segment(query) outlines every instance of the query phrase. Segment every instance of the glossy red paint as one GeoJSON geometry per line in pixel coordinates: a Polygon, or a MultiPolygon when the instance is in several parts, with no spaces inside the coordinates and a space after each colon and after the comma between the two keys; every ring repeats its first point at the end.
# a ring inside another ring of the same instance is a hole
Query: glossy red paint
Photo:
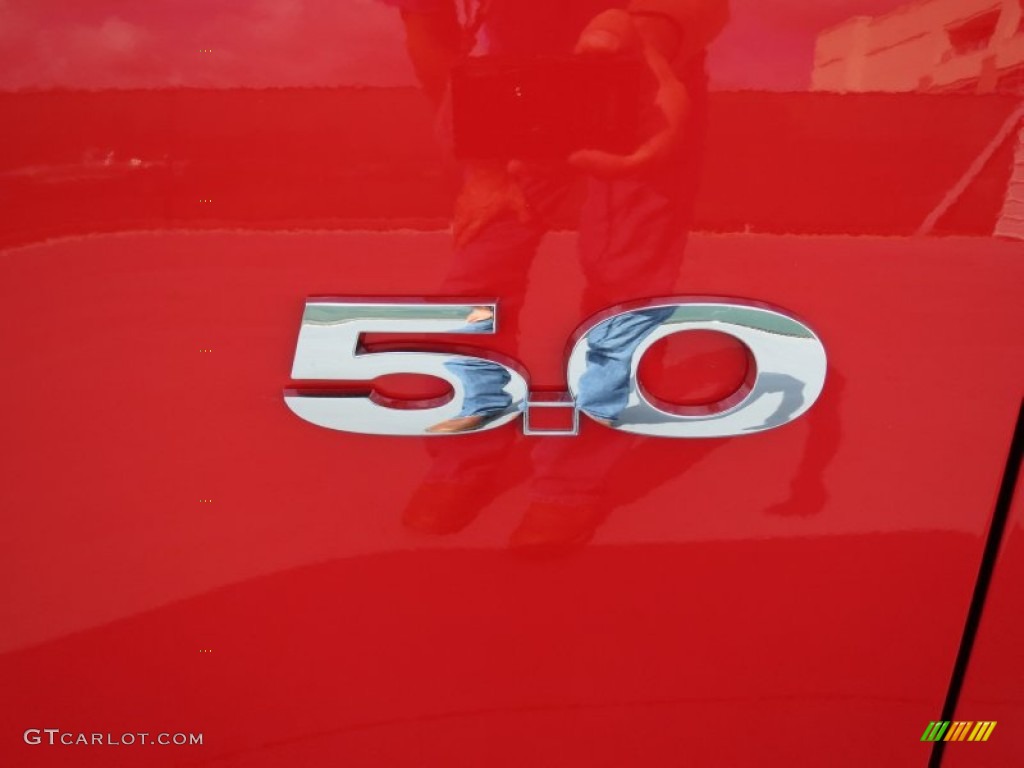
{"type": "Polygon", "coordinates": [[[1014,763],[1020,755],[1019,726],[1024,705],[1021,692],[1024,688],[1024,669],[1019,650],[1024,639],[1019,610],[1019,592],[1024,570],[1024,493],[1018,488],[1007,526],[976,643],[956,715],[957,719],[983,719],[997,721],[996,729],[1006,728],[998,739],[990,737],[992,747],[974,755],[958,743],[947,746],[948,756],[943,764],[953,766],[1000,766],[1014,763]]]}
{"type": "MultiPolygon", "coordinates": [[[[526,438],[518,426],[448,438],[388,438],[327,431],[298,420],[283,404],[304,299],[312,295],[426,297],[451,294],[444,277],[457,262],[447,227],[459,172],[437,143],[433,110],[414,85],[396,9],[353,3],[202,3],[173,21],[164,2],[145,14],[120,3],[18,9],[23,65],[4,80],[1,178],[6,216],[0,229],[5,418],[3,583],[8,585],[0,631],[0,756],[4,765],[419,766],[925,766],[931,749],[918,738],[943,705],[1022,394],[1024,247],[991,235],[1010,177],[1012,146],[1000,149],[928,237],[912,235],[1018,105],[1011,95],[789,93],[748,52],[749,91],[711,90],[702,176],[681,271],[663,292],[767,301],[808,322],[824,340],[831,366],[822,399],[799,421],[762,434],[715,440],[638,439],[586,420],[579,438],[526,438]],[[24,743],[31,728],[88,733],[203,732],[202,746],[68,746],[24,743]],[[579,487],[591,502],[552,512],[537,493],[554,480],[579,487]],[[46,38],[65,41],[75,70],[41,53],[46,38]],[[344,28],[352,55],[328,51],[329,25],[344,28]]],[[[588,284],[575,253],[578,192],[569,192],[518,296],[494,291],[511,322],[484,345],[522,360],[536,389],[564,389],[566,345],[590,314],[641,296],[588,284]]],[[[947,751],[948,765],[1013,765],[1024,749],[1019,652],[1020,492],[957,716],[1000,720],[992,741],[947,751]]],[[[748,359],[731,341],[672,338],[642,372],[653,391],[682,403],[716,400],[742,381],[748,359]]],[[[728,27],[711,66],[749,49],[728,27]]],[[[769,29],[762,31],[765,50],[798,48],[769,29]]],[[[735,2],[732,23],[751,33],[750,10],[735,2]]],[[[391,396],[423,391],[409,381],[381,385],[391,396]]],[[[790,24],[813,31],[845,16],[790,24]]],[[[847,3],[846,15],[885,8],[847,3]]]]}

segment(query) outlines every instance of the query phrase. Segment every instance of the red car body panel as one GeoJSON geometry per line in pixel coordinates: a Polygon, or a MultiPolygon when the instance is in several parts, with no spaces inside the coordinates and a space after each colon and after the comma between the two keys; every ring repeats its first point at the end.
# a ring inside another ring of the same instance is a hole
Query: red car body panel
{"type": "MultiPolygon", "coordinates": [[[[1018,651],[1024,641],[1018,606],[1018,596],[1024,565],[1024,536],[1024,495],[1018,485],[981,620],[977,639],[973,649],[956,712],[956,718],[976,720],[981,717],[1010,725],[1009,732],[1020,718],[1023,709],[1020,694],[1024,687],[1024,664],[1018,651]]],[[[960,748],[949,750],[948,766],[1000,766],[1014,763],[1019,757],[1020,747],[1012,737],[991,742],[992,749],[976,754],[960,748]]]]}
{"type": "MultiPolygon", "coordinates": [[[[166,82],[158,66],[89,82],[14,81],[5,87],[0,176],[5,214],[0,239],[6,442],[3,471],[5,620],[0,625],[0,755],[5,766],[249,766],[927,766],[934,748],[919,735],[942,715],[981,568],[994,573],[955,717],[999,722],[989,742],[948,744],[942,765],[1014,765],[1024,754],[1021,586],[1023,508],[1019,489],[996,560],[984,558],[1024,390],[1024,246],[992,234],[1014,168],[1013,143],[1000,144],[926,235],[915,233],[1015,113],[1020,99],[1005,95],[859,94],[713,89],[696,219],[673,295],[730,297],[778,306],[812,326],[828,350],[829,373],[821,399],[800,420],[760,434],[703,440],[635,438],[586,419],[578,438],[525,436],[518,425],[452,438],[375,436],[320,429],[297,418],[283,402],[307,296],[440,297],[453,255],[448,220],[456,175],[436,144],[433,112],[412,83],[366,83],[364,67],[279,80],[280,50],[251,53],[244,76],[166,82]],[[546,440],[570,441],[580,457],[617,450],[613,471],[589,479],[607,508],[585,544],[536,558],[508,543],[531,507],[530,487],[547,468],[535,447],[546,440]],[[473,522],[444,537],[402,523],[440,454],[478,450],[487,458],[488,480],[445,502],[473,522]],[[201,746],[31,744],[30,728],[76,733],[203,733],[201,746]]],[[[564,390],[567,343],[592,312],[576,257],[571,204],[536,256],[517,335],[496,340],[525,365],[535,390],[564,390]]],[[[669,342],[648,384],[679,400],[715,400],[744,374],[734,345],[710,338],[669,342]]],[[[396,13],[368,27],[374,45],[402,51],[396,13]]],[[[34,35],[58,34],[82,20],[58,5],[34,35]]],[[[423,381],[380,382],[381,391],[409,397],[423,381]]],[[[310,30],[281,33],[293,44],[310,30]]]]}

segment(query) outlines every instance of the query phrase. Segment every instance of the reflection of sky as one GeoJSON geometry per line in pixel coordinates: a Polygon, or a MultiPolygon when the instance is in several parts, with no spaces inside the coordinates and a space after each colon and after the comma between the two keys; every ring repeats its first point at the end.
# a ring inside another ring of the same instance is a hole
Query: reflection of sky
{"type": "MultiPolygon", "coordinates": [[[[47,87],[96,88],[143,88],[177,86],[234,87],[369,85],[408,85],[414,80],[405,56],[397,13],[376,0],[100,0],[83,4],[80,0],[0,0],[0,89],[47,87]]],[[[857,14],[877,14],[905,3],[897,0],[732,0],[732,22],[713,49],[710,68],[716,88],[805,89],[809,84],[814,41],[818,31],[857,14]]]]}

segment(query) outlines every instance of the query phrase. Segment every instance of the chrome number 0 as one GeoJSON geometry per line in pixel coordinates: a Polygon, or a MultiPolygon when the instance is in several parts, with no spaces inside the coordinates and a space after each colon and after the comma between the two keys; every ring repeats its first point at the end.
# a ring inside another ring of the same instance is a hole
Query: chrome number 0
{"type": "Polygon", "coordinates": [[[583,331],[571,354],[568,366],[569,389],[576,404],[586,412],[589,398],[603,404],[609,399],[600,387],[609,367],[628,377],[618,388],[622,407],[610,427],[642,435],[682,438],[732,436],[775,428],[798,418],[814,404],[823,389],[827,366],[825,348],[810,328],[781,311],[761,305],[721,300],[692,298],[651,302],[640,309],[617,313],[593,324],[583,331]],[[697,330],[715,331],[732,336],[747,346],[753,364],[746,380],[737,391],[720,402],[696,407],[679,407],[660,402],[644,390],[637,375],[642,357],[653,344],[671,334],[697,330]]]}
{"type": "MultiPolygon", "coordinates": [[[[735,436],[771,429],[793,421],[807,411],[819,397],[826,379],[827,360],[823,344],[810,328],[779,309],[741,300],[688,297],[645,301],[641,306],[600,317],[579,331],[568,362],[568,407],[597,419],[609,427],[641,435],[682,438],[735,436]],[[638,375],[641,359],[653,344],[669,335],[694,330],[710,330],[733,336],[747,347],[753,366],[741,388],[719,403],[686,408],[661,402],[642,388],[638,375]]],[[[550,407],[551,401],[531,400],[525,374],[515,362],[448,352],[403,351],[371,352],[361,348],[360,339],[364,333],[494,333],[494,324],[468,323],[467,318],[474,309],[488,310],[497,321],[497,305],[431,304],[384,300],[355,302],[323,299],[306,302],[291,377],[296,380],[369,381],[388,374],[417,374],[438,377],[450,384],[455,396],[443,403],[417,403],[398,408],[363,394],[327,393],[317,395],[288,390],[284,401],[298,417],[323,427],[356,433],[390,435],[428,435],[430,425],[459,416],[470,403],[484,403],[491,409],[473,432],[502,426],[534,407],[550,407]]]]}

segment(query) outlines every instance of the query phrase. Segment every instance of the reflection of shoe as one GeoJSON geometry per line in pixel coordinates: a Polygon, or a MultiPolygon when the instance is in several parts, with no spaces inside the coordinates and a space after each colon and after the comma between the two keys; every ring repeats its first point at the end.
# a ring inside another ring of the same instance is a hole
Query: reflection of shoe
{"type": "Polygon", "coordinates": [[[771,506],[765,510],[765,514],[792,517],[804,517],[820,513],[828,500],[829,496],[822,483],[818,481],[792,488],[790,495],[787,499],[771,506]]]}
{"type": "Polygon", "coordinates": [[[585,410],[583,412],[591,419],[600,424],[606,427],[613,427],[615,423],[615,419],[600,416],[585,410]]]}
{"type": "Polygon", "coordinates": [[[487,417],[480,415],[472,415],[470,416],[456,417],[438,423],[427,428],[425,432],[436,434],[451,434],[464,432],[473,430],[483,424],[487,417]]]}
{"type": "Polygon", "coordinates": [[[571,505],[546,502],[532,502],[528,508],[522,520],[510,537],[510,547],[519,554],[540,556],[562,554],[584,545],[590,540],[607,515],[607,511],[591,505],[571,505]]]}
{"type": "Polygon", "coordinates": [[[402,521],[405,526],[418,531],[438,535],[457,533],[472,522],[486,503],[472,492],[476,489],[472,485],[448,483],[426,483],[417,489],[403,512],[402,521]]]}

